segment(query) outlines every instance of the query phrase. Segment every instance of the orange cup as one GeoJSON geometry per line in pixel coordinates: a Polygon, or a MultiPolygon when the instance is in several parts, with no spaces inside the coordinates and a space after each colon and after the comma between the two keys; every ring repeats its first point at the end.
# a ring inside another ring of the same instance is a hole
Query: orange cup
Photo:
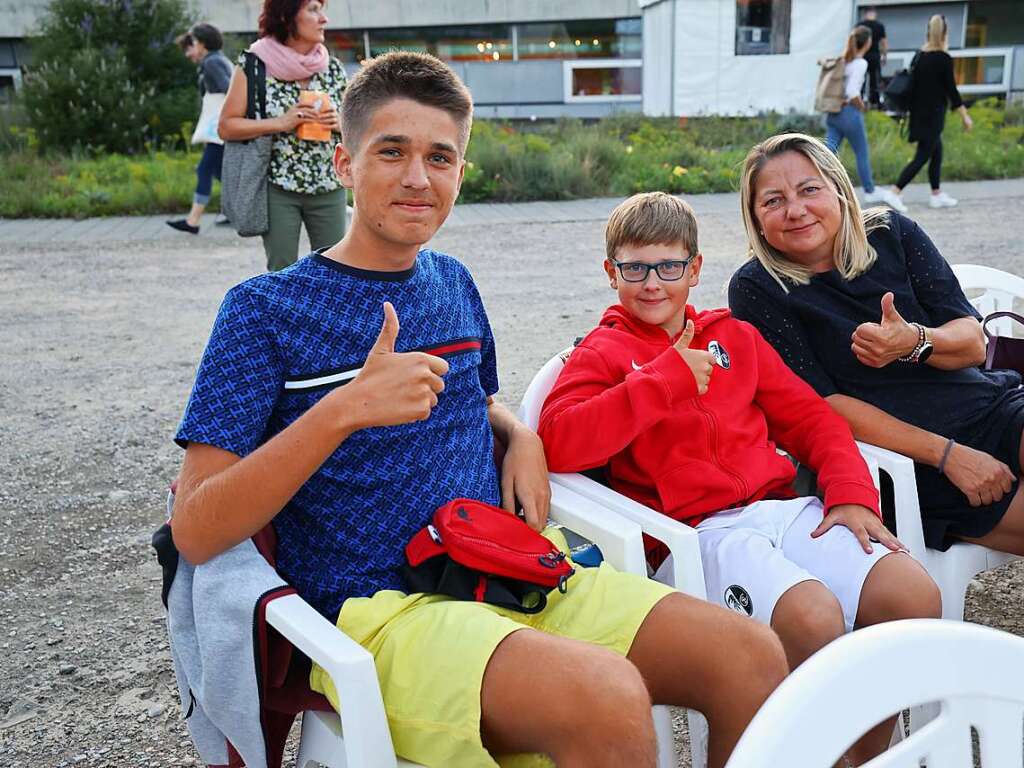
{"type": "MultiPolygon", "coordinates": [[[[327,142],[331,140],[332,130],[327,126],[313,122],[302,122],[296,128],[297,137],[301,140],[306,140],[327,142]]],[[[316,112],[331,109],[331,103],[327,94],[318,91],[301,90],[300,94],[299,103],[304,106],[308,106],[316,112]]]]}

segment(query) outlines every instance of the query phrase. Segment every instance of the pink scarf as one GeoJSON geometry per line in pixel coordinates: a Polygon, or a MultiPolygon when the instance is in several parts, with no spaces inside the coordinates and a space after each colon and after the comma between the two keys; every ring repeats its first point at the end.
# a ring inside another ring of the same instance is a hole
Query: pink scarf
{"type": "Polygon", "coordinates": [[[249,50],[258,56],[265,64],[271,77],[283,81],[295,81],[308,79],[315,73],[326,71],[329,64],[329,55],[325,46],[319,42],[308,54],[301,54],[292,48],[279,42],[271,37],[262,37],[250,46],[249,50]]]}

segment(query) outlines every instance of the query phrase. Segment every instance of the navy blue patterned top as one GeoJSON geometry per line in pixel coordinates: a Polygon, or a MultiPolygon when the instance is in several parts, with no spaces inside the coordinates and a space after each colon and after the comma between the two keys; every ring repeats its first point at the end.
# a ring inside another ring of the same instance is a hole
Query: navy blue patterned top
{"type": "Polygon", "coordinates": [[[345,598],[371,595],[381,589],[402,589],[403,546],[439,506],[458,496],[500,503],[486,399],[498,389],[494,343],[486,313],[470,273],[460,262],[443,254],[424,249],[411,269],[403,272],[373,272],[345,266],[314,253],[281,272],[262,274],[230,289],[219,311],[176,440],[183,447],[192,441],[213,445],[244,457],[288,426],[330,391],[354,378],[381,329],[384,300],[393,303],[401,325],[395,351],[424,350],[446,358],[450,366],[438,404],[428,420],[399,426],[364,429],[347,438],[272,521],[278,536],[277,568],[299,593],[333,622],[345,598]]]}
{"type": "Polygon", "coordinates": [[[879,257],[866,273],[848,282],[834,270],[812,276],[808,285],[790,285],[788,294],[756,260],[745,263],[733,276],[729,285],[729,305],[736,317],[752,323],[779,353],[787,364],[823,397],[838,393],[864,400],[903,421],[941,435],[958,438],[982,428],[995,407],[1020,383],[1020,375],[1010,371],[986,372],[976,367],[950,371],[918,364],[896,361],[878,370],[860,363],[851,350],[852,333],[863,322],[880,322],[882,294],[893,291],[897,310],[906,321],[936,327],[961,317],[980,317],[963,293],[953,271],[923,230],[909,218],[892,212],[889,227],[878,228],[867,237],[879,257]]]}

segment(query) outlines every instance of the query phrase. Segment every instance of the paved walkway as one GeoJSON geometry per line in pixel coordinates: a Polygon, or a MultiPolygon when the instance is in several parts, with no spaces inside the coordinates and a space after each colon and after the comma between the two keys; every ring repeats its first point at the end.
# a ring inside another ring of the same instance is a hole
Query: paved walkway
{"type": "MultiPolygon", "coordinates": [[[[120,216],[79,220],[53,219],[0,220],[0,243],[31,244],[88,240],[149,240],[188,237],[165,226],[168,215],[153,216],[120,216]]],[[[544,223],[604,220],[622,198],[595,198],[582,200],[473,204],[457,205],[445,225],[446,229],[516,223],[544,223]]],[[[965,200],[1024,198],[1024,178],[992,181],[947,183],[943,188],[953,196],[965,200]]],[[[735,193],[687,196],[698,214],[738,212],[738,201],[735,193]]],[[[204,217],[202,232],[204,240],[230,241],[239,239],[229,226],[213,226],[214,215],[204,217]]],[[[926,202],[928,193],[926,185],[910,185],[903,197],[910,204],[926,202]]]]}

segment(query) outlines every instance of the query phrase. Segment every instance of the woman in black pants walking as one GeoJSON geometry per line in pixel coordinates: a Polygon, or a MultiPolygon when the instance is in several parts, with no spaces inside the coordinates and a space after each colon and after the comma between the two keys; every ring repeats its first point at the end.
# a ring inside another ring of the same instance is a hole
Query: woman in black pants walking
{"type": "Polygon", "coordinates": [[[916,55],[911,67],[913,74],[913,93],[910,111],[909,140],[918,144],[915,155],[899,176],[894,189],[898,196],[927,162],[929,166],[928,174],[932,192],[929,202],[930,208],[954,207],[958,201],[941,191],[942,135],[947,108],[959,111],[965,131],[970,131],[973,123],[956,87],[951,57],[948,53],[948,28],[944,15],[933,15],[928,23],[926,43],[916,55]]]}

